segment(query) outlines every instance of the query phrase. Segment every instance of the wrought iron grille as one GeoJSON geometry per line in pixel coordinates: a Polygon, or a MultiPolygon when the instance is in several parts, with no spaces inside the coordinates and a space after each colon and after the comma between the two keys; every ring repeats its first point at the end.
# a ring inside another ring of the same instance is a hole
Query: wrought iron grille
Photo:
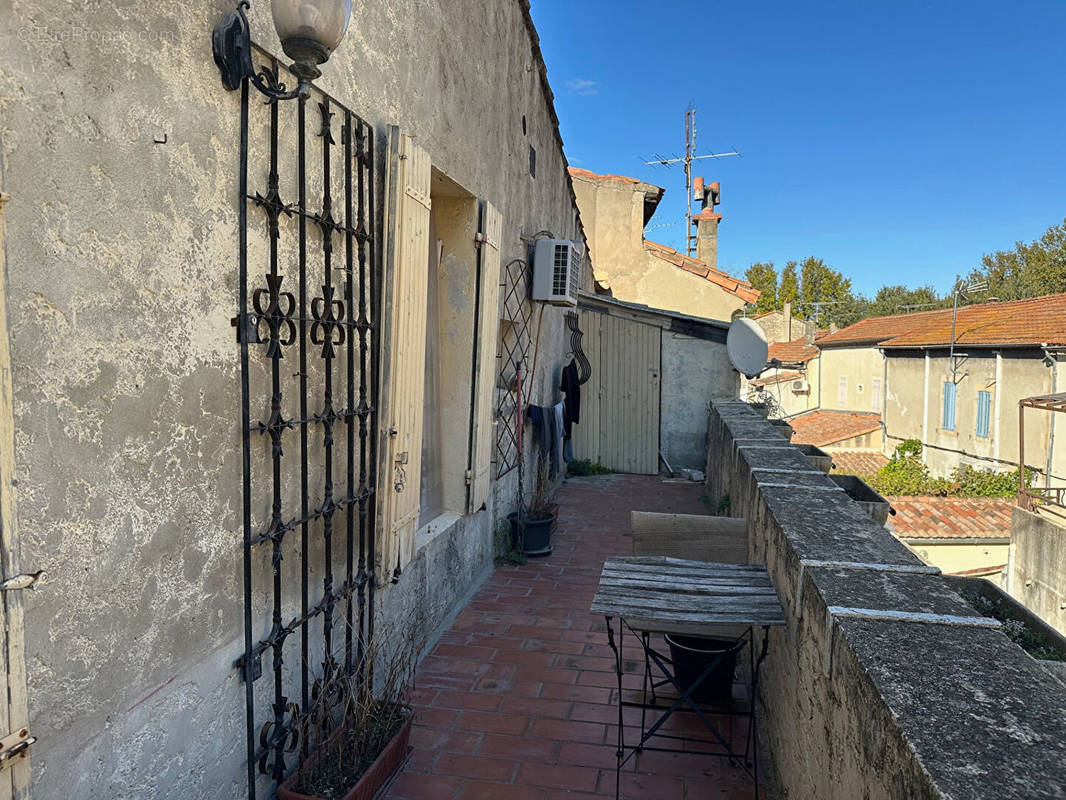
{"type": "MultiPolygon", "coordinates": [[[[245,647],[237,665],[245,682],[249,797],[255,798],[258,781],[280,782],[309,748],[299,737],[326,685],[341,672],[361,685],[370,669],[363,659],[373,634],[375,485],[376,481],[378,308],[373,128],[336,100],[316,90],[308,99],[260,102],[246,79],[241,87],[239,193],[239,308],[235,319],[240,347],[242,411],[245,647]],[[269,661],[269,680],[264,678],[264,661],[269,661]]],[[[277,84],[279,62],[259,52],[265,78],[277,84]]]]}
{"type": "Polygon", "coordinates": [[[495,411],[496,421],[495,464],[497,479],[502,477],[518,466],[520,450],[519,441],[519,398],[528,403],[526,388],[519,384],[518,375],[522,374],[524,383],[531,343],[531,328],[533,316],[533,306],[529,296],[530,276],[527,262],[516,258],[504,267],[501,294],[503,298],[498,359],[497,401],[495,411]]]}

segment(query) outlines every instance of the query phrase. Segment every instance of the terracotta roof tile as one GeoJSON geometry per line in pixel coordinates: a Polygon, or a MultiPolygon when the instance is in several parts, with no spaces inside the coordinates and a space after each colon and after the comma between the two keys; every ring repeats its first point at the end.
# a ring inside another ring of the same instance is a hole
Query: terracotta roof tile
{"type": "Polygon", "coordinates": [[[826,446],[880,429],[880,414],[839,411],[814,411],[788,420],[794,431],[792,442],[799,444],[812,444],[816,446],[826,446]]]}
{"type": "MultiPolygon", "coordinates": [[[[965,345],[1015,345],[1066,344],[1066,293],[1008,302],[979,304],[959,308],[955,325],[955,343],[965,345]]],[[[948,345],[951,341],[952,311],[948,309],[926,320],[919,326],[886,342],[885,346],[898,347],[948,345]]]]}
{"type": "Polygon", "coordinates": [[[837,473],[865,476],[873,475],[888,463],[889,459],[883,453],[875,451],[859,451],[841,451],[832,453],[833,467],[832,472],[837,473]]]}
{"type": "MultiPolygon", "coordinates": [[[[955,344],[975,346],[1022,346],[1043,344],[1066,344],[1066,294],[1057,294],[1015,301],[986,303],[959,307],[955,323],[955,344]]],[[[824,347],[863,344],[879,344],[885,347],[949,346],[951,342],[953,312],[951,308],[907,314],[868,318],[819,339],[819,346],[824,347]]]]}
{"type": "Polygon", "coordinates": [[[749,381],[750,386],[762,386],[775,385],[779,383],[785,382],[804,377],[804,373],[799,371],[782,371],[766,377],[749,381]]]}
{"type": "Polygon", "coordinates": [[[970,538],[1010,538],[1012,508],[1016,502],[1014,498],[973,498],[892,496],[886,498],[897,513],[890,519],[891,528],[896,535],[904,539],[970,538]]]}
{"type": "Polygon", "coordinates": [[[644,247],[648,253],[680,268],[704,278],[738,297],[748,303],[755,303],[760,295],[758,290],[753,289],[748,282],[731,276],[726,273],[711,267],[704,262],[690,257],[668,247],[648,240],[644,240],[644,247]]]}
{"type": "Polygon", "coordinates": [[[768,347],[768,358],[777,359],[783,362],[796,363],[805,363],[816,357],[820,350],[813,344],[808,344],[805,336],[788,342],[775,342],[768,347]]]}

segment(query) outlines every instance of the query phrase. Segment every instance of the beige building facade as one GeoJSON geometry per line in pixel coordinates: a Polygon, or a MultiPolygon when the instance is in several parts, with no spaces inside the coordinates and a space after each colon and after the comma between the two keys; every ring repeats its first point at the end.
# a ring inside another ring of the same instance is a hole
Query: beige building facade
{"type": "MultiPolygon", "coordinates": [[[[582,244],[584,236],[528,3],[497,0],[428,5],[414,0],[354,2],[351,26],[304,107],[295,98],[268,105],[255,87],[226,91],[212,57],[212,28],[237,4],[69,3],[6,4],[0,40],[0,257],[4,266],[0,318],[0,435],[3,577],[23,568],[50,574],[42,591],[5,593],[8,682],[4,734],[25,725],[37,740],[28,757],[1,775],[20,797],[217,798],[271,797],[275,781],[246,750],[272,725],[276,669],[285,703],[307,701],[299,673],[323,674],[326,612],[335,613],[334,646],[365,611],[388,636],[432,632],[471,593],[493,564],[496,526],[515,508],[518,475],[501,435],[516,424],[510,352],[523,362],[522,402],[552,406],[572,347],[565,306],[532,304],[525,278],[532,245],[545,234],[582,244]],[[306,201],[296,164],[306,146],[306,201]],[[301,563],[309,564],[308,596],[301,601],[301,563]],[[242,402],[242,348],[246,345],[248,393],[242,402]],[[247,266],[247,306],[238,291],[242,262],[247,266]],[[301,654],[300,630],[310,630],[308,659],[301,654]],[[345,618],[346,598],[366,600],[345,618]]],[[[293,87],[266,3],[259,0],[248,11],[253,41],[279,56],[279,79],[293,87]]],[[[592,288],[586,259],[575,283],[592,288]]],[[[271,56],[256,53],[257,65],[272,70],[271,56]]],[[[516,434],[532,452],[529,426],[516,434]]]]}
{"type": "Polygon", "coordinates": [[[572,167],[570,172],[587,237],[598,289],[620,300],[678,312],[693,317],[729,321],[735,312],[758,299],[758,293],[746,282],[728,275],[711,265],[645,239],[644,230],[664,192],[662,188],[625,176],[601,175],[572,167]]]}

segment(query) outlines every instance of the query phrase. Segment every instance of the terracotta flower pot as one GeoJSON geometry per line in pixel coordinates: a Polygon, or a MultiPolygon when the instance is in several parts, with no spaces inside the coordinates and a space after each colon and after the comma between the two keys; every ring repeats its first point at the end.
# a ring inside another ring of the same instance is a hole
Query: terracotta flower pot
{"type": "MultiPolygon", "coordinates": [[[[414,717],[414,713],[408,713],[403,725],[353,787],[344,795],[343,800],[372,800],[397,769],[407,753],[410,733],[414,717]]],[[[295,772],[278,787],[277,795],[279,800],[323,800],[319,796],[305,794],[293,788],[300,785],[303,769],[314,763],[317,752],[303,768],[295,772]]]]}

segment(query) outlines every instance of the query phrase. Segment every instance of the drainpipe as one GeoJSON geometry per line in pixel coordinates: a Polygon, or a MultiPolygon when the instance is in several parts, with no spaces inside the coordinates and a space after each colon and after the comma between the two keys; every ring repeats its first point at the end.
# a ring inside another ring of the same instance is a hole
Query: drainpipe
{"type": "Polygon", "coordinates": [[[881,391],[882,391],[881,427],[882,431],[882,451],[884,451],[885,444],[887,443],[887,406],[888,384],[887,354],[883,348],[880,351],[883,361],[883,374],[881,391]]]}
{"type": "MultiPolygon", "coordinates": [[[[1054,446],[1055,430],[1056,412],[1049,412],[1048,450],[1045,474],[1045,488],[1050,488],[1054,446]]],[[[1051,394],[1057,393],[1057,368],[1058,364],[1056,354],[1050,351],[1045,347],[1044,352],[1046,361],[1050,361],[1049,367],[1052,369],[1052,379],[1051,394]]]]}
{"type": "Polygon", "coordinates": [[[930,355],[928,349],[925,352],[925,366],[924,375],[923,398],[922,449],[922,460],[923,464],[927,463],[927,449],[925,445],[928,441],[928,420],[929,414],[928,405],[929,389],[930,367],[930,355]]]}
{"type": "Polygon", "coordinates": [[[1000,456],[1001,406],[1002,366],[1002,354],[997,350],[996,355],[995,382],[995,427],[993,443],[993,457],[998,461],[1000,456]]]}

